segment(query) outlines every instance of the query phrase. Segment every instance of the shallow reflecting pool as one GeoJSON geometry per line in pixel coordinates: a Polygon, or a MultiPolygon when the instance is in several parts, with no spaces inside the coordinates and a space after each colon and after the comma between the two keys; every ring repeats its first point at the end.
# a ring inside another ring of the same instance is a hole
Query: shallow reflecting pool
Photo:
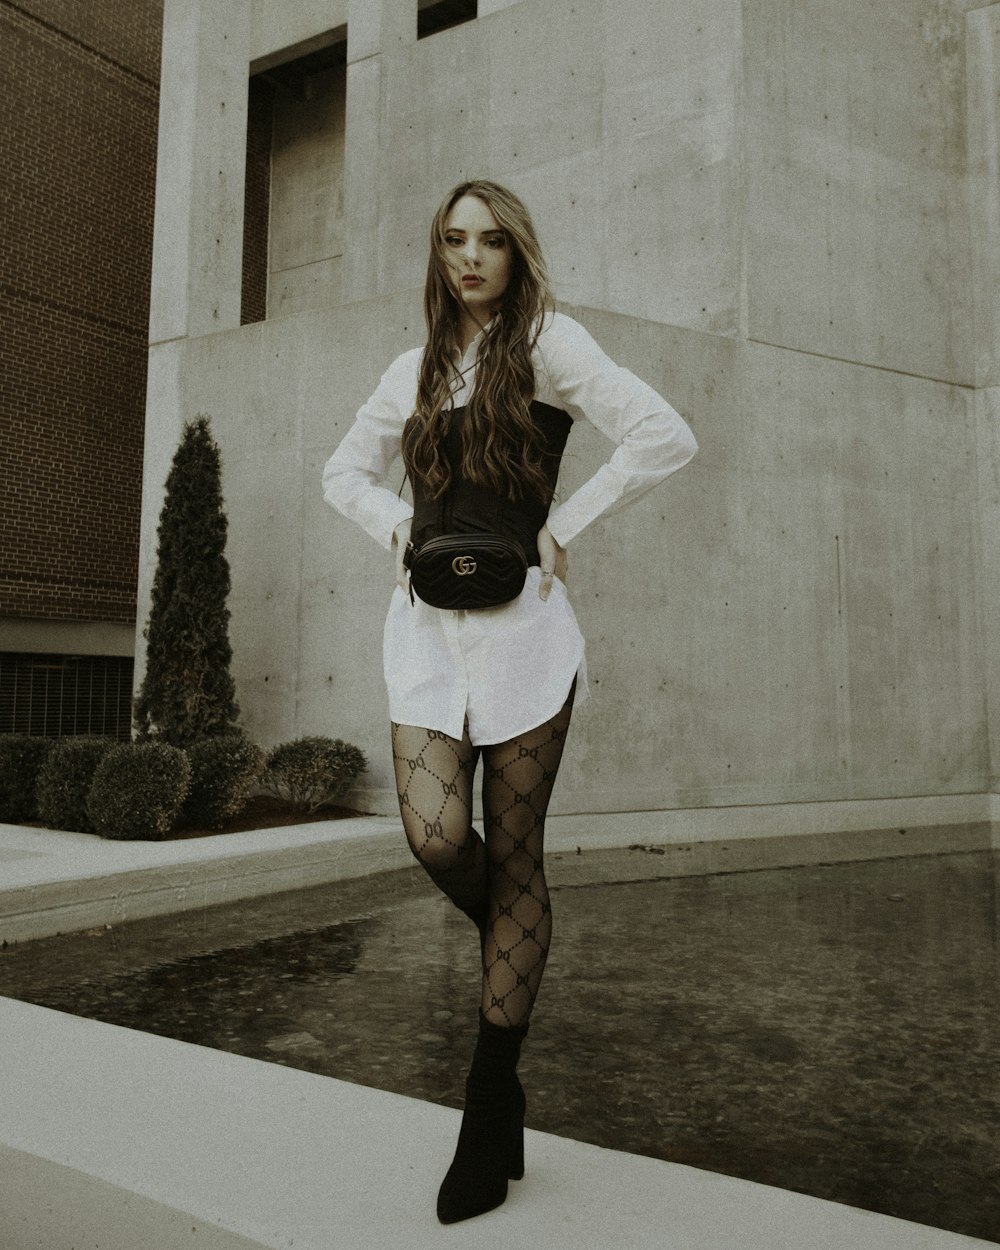
{"type": "MultiPolygon", "coordinates": [[[[556,938],[522,1064],[531,1127],[777,1185],[984,1238],[1000,1241],[1000,976],[998,856],[975,853],[671,879],[648,879],[650,858],[635,852],[599,853],[600,884],[580,885],[554,861],[556,938]]],[[[42,1005],[457,1106],[475,1033],[478,943],[471,926],[414,871],[13,947],[0,955],[0,992],[42,1005]]]]}

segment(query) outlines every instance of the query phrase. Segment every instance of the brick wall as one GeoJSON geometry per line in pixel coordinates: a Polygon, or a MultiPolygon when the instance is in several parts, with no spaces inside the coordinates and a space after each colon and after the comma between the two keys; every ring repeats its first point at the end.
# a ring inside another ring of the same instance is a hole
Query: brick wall
{"type": "Polygon", "coordinates": [[[127,622],[134,621],[156,148],[161,5],[158,0],[20,0],[0,0],[0,168],[2,332],[0,336],[0,616],[127,622]]]}

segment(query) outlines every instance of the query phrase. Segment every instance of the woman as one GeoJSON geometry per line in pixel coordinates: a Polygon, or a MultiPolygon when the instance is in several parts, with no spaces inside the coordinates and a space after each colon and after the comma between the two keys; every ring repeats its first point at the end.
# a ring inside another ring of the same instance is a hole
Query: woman
{"type": "Polygon", "coordinates": [[[466,1084],[466,1103],[456,1152],[438,1196],[438,1217],[446,1224],[488,1211],[505,1201],[508,1179],[522,1176],[525,1097],[515,1070],[550,948],[551,913],[543,866],[544,819],[574,706],[587,697],[583,641],[565,592],[567,544],[593,519],[640,496],[690,459],[698,448],[688,426],[666,402],[634,375],[612,364],[581,325],[554,311],[545,267],[530,216],[515,195],[491,181],[471,181],[454,188],[434,218],[424,300],[428,342],[394,361],[324,470],[325,499],[395,554],[396,586],[384,629],[384,660],[400,810],[409,846],[432,879],[479,929],[482,957],[480,1032],[466,1084]],[[505,605],[469,611],[435,608],[407,591],[409,557],[429,538],[448,529],[469,533],[496,526],[520,540],[529,565],[522,593],[505,605]],[[586,417],[619,445],[608,463],[561,504],[551,507],[561,453],[573,421],[586,417]],[[380,483],[400,450],[413,491],[413,507],[380,483]],[[473,774],[483,759],[483,838],[471,826],[473,774]]]}

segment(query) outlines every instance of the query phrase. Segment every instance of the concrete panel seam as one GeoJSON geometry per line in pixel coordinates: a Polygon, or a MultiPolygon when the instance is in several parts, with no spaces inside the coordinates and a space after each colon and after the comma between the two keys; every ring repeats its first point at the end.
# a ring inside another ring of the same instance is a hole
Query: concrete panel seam
{"type": "Polygon", "coordinates": [[[769,347],[806,357],[812,357],[871,370],[890,375],[913,378],[973,392],[978,389],[974,382],[962,382],[930,374],[925,374],[904,370],[859,359],[853,359],[810,350],[773,341],[747,336],[746,343],[769,347]]]}
{"type": "MultiPolygon", "coordinates": [[[[148,346],[152,348],[177,342],[185,343],[189,341],[189,336],[185,334],[180,334],[160,339],[149,339],[148,346]]],[[[209,333],[225,333],[225,330],[220,329],[219,331],[209,333]]]]}

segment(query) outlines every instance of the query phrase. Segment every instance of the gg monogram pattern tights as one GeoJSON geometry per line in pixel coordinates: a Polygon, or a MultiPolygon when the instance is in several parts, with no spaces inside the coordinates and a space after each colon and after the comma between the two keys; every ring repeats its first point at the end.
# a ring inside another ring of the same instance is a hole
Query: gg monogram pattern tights
{"type": "Polygon", "coordinates": [[[504,1028],[526,1026],[545,968],[552,932],[551,911],[543,864],[544,820],[568,731],[572,708],[572,693],[558,715],[537,728],[502,744],[474,747],[466,733],[461,742],[438,731],[397,724],[392,725],[394,767],[401,814],[410,849],[437,886],[479,926],[482,940],[482,1013],[486,1020],[504,1028]],[[480,755],[483,763],[483,838],[472,827],[472,785],[480,755]]]}

